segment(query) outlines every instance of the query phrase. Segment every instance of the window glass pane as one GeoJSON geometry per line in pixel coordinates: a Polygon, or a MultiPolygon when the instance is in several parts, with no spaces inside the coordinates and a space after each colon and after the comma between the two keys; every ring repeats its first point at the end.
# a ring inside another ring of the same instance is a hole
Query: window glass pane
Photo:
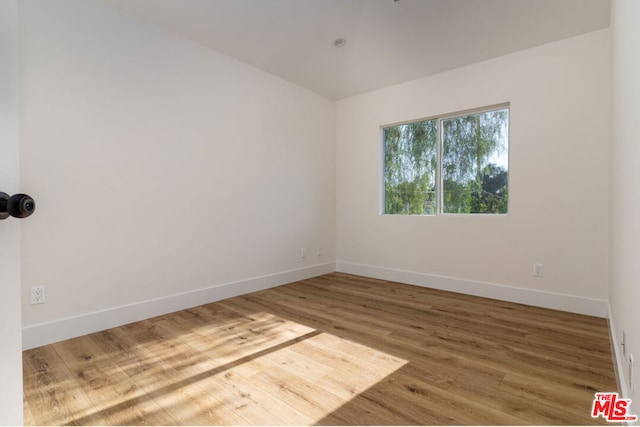
{"type": "Polygon", "coordinates": [[[442,213],[507,213],[508,199],[508,109],[497,110],[456,117],[442,120],[442,213]]]}
{"type": "Polygon", "coordinates": [[[436,213],[436,199],[435,195],[436,173],[436,157],[437,119],[384,128],[384,214],[405,214],[432,215],[436,213]]]}

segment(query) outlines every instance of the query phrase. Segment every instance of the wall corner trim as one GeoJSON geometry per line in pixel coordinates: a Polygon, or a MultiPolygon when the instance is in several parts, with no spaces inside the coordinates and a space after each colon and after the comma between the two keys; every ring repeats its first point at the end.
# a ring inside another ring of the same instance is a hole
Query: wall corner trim
{"type": "Polygon", "coordinates": [[[503,285],[427,274],[346,262],[336,261],[336,270],[340,272],[399,282],[419,286],[511,302],[593,316],[604,318],[609,317],[608,301],[595,299],[503,285]]]}
{"type": "Polygon", "coordinates": [[[306,279],[335,271],[335,261],[302,268],[226,283],[219,284],[205,288],[134,303],[98,311],[87,313],[23,327],[23,350],[34,348],[142,320],[201,305],[306,279]]]}

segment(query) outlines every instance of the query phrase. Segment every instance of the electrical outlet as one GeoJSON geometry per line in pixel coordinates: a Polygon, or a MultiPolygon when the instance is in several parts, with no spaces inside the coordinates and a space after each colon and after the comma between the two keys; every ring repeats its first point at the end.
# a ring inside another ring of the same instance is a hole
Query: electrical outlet
{"type": "Polygon", "coordinates": [[[305,258],[306,256],[306,248],[304,247],[303,246],[300,250],[300,258],[305,258]]]}
{"type": "Polygon", "coordinates": [[[534,263],[536,264],[533,264],[533,276],[536,277],[543,277],[543,264],[538,263],[534,263]]]}
{"type": "Polygon", "coordinates": [[[321,245],[317,245],[316,248],[316,255],[318,256],[322,256],[323,252],[323,246],[321,245]]]}
{"type": "Polygon", "coordinates": [[[31,305],[44,304],[46,300],[45,288],[44,284],[40,286],[35,286],[31,287],[31,296],[30,301],[31,305]]]}

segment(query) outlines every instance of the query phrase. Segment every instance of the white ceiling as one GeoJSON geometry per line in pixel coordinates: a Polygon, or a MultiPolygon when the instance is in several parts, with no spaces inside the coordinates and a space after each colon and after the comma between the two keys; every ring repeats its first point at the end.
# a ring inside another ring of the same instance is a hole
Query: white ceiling
{"type": "Polygon", "coordinates": [[[557,40],[608,27],[610,0],[235,0],[102,0],[111,5],[328,97],[340,99],[557,40]],[[332,43],[338,38],[345,38],[348,43],[337,49],[332,43]]]}

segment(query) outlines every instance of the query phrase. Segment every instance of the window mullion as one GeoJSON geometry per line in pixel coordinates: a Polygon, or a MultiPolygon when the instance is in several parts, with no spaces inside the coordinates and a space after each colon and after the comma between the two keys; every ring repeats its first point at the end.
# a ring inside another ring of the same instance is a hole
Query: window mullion
{"type": "Polygon", "coordinates": [[[436,215],[440,215],[443,211],[442,170],[442,119],[438,118],[436,126],[437,126],[436,133],[436,180],[435,184],[436,200],[436,215]]]}

